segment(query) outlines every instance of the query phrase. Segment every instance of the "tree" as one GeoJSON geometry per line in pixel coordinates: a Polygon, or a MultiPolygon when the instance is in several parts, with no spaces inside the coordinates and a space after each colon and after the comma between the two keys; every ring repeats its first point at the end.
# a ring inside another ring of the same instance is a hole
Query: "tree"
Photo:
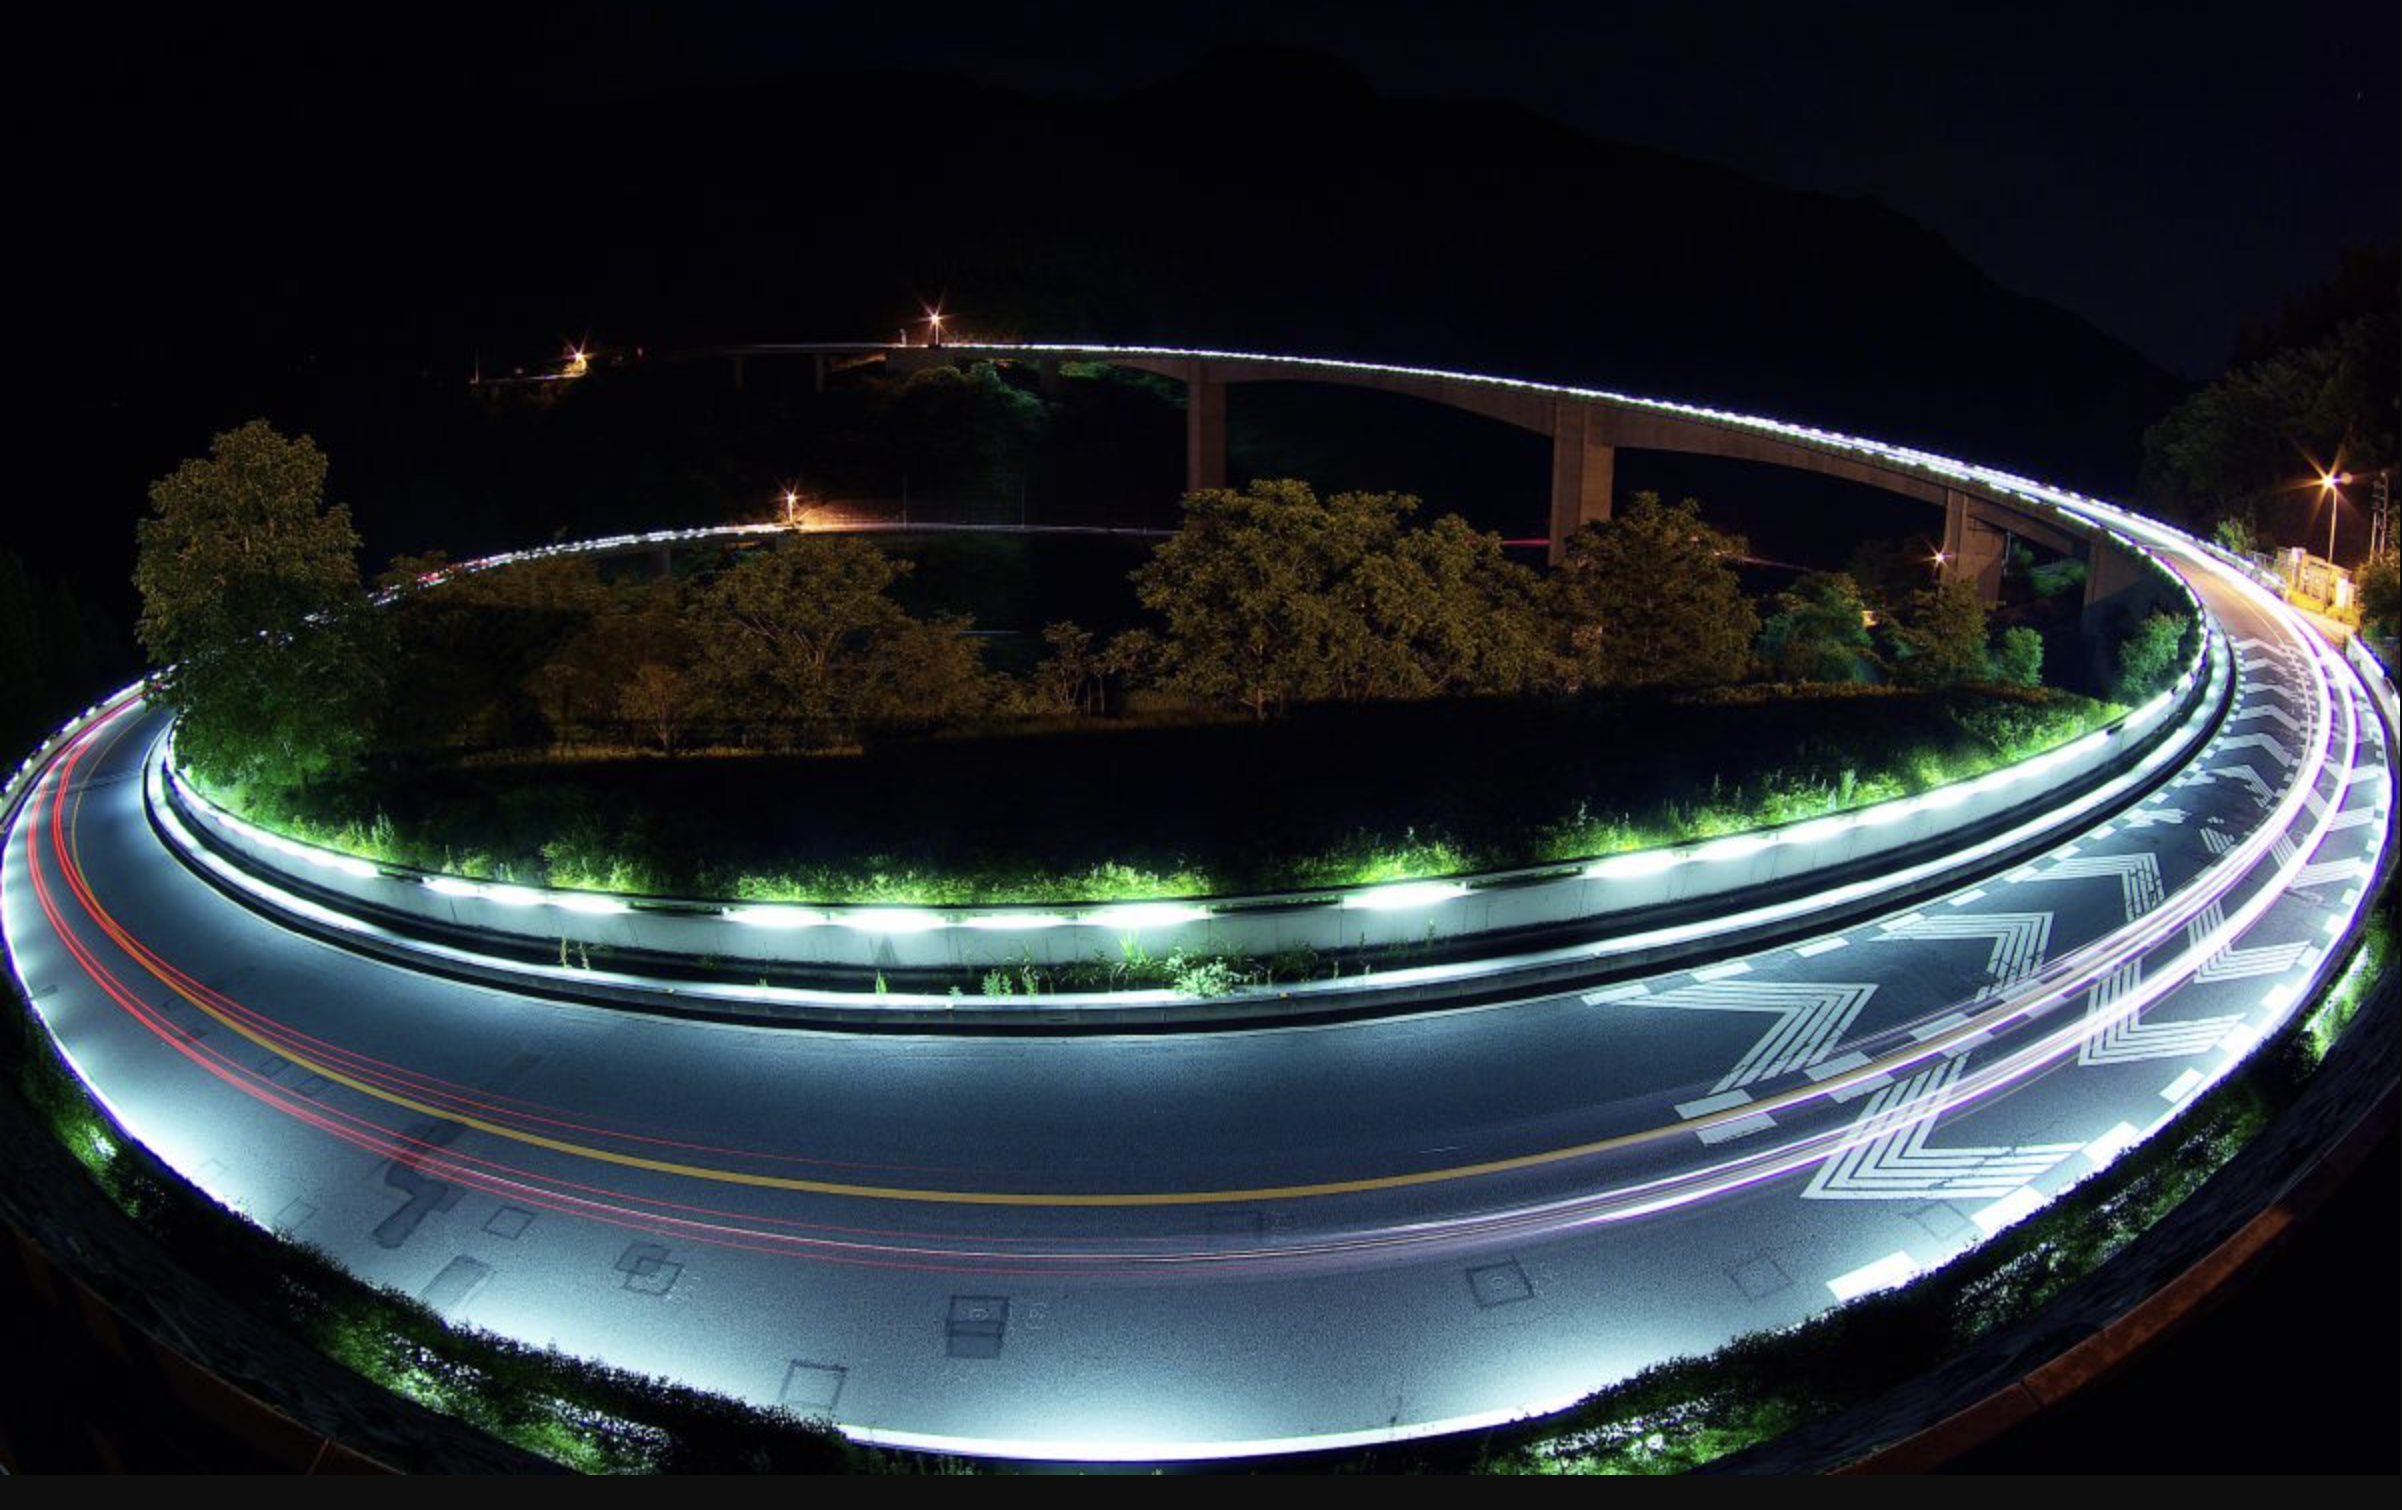
{"type": "Polygon", "coordinates": [[[1045,711],[1071,714],[1101,711],[1104,682],[1104,654],[1096,645],[1093,634],[1069,620],[1046,624],[1041,637],[1047,654],[1034,670],[1032,680],[1036,701],[1045,711]]]}
{"type": "Polygon", "coordinates": [[[2350,255],[2335,278],[2289,305],[2276,325],[2247,331],[2237,367],[2189,396],[2144,433],[2143,489],[2156,507],[2191,518],[2281,496],[2292,507],[2316,501],[2296,486],[2309,462],[2344,463],[2357,472],[2391,461],[2396,453],[2397,371],[2402,369],[2402,325],[2395,310],[2396,254],[2391,247],[2350,255]]]}
{"type": "Polygon", "coordinates": [[[1955,580],[1912,593],[1890,625],[1891,658],[1901,679],[1921,687],[1943,687],[1985,679],[1990,673],[1986,611],[1973,583],[1955,580]]]}
{"type": "Polygon", "coordinates": [[[2041,634],[2029,626],[2014,626],[2004,631],[1992,659],[1994,679],[2005,684],[2031,688],[2040,686],[2044,647],[2041,634]]]}
{"type": "Polygon", "coordinates": [[[640,664],[625,684],[619,702],[620,715],[640,728],[657,742],[662,753],[672,756],[690,719],[691,705],[689,689],[682,673],[672,666],[653,661],[640,664]]]}
{"type": "Polygon", "coordinates": [[[1163,619],[1154,662],[1161,685],[1197,698],[1238,704],[1261,720],[1297,700],[1368,695],[1393,672],[1396,650],[1375,641],[1366,617],[1364,562],[1390,547],[1400,520],[1416,508],[1416,500],[1403,495],[1344,493],[1320,500],[1305,482],[1259,479],[1245,491],[1205,490],[1186,495],[1180,528],[1131,574],[1140,602],[1163,619]]]}
{"type": "Polygon", "coordinates": [[[2213,526],[2212,537],[2217,544],[2229,552],[2239,555],[2251,555],[2257,548],[2257,541],[2251,520],[2246,515],[2230,514],[2220,518],[2213,526]]]}
{"type": "Polygon", "coordinates": [[[854,715],[861,721],[906,728],[928,728],[985,714],[994,707],[994,683],[983,664],[981,643],[971,635],[972,621],[964,616],[946,616],[927,621],[907,619],[867,641],[859,668],[859,693],[854,715]]]}
{"type": "Polygon", "coordinates": [[[1383,664],[1388,681],[1374,690],[1378,696],[1513,694],[1557,680],[1558,670],[1542,608],[1540,578],[1528,568],[1506,560],[1499,537],[1475,531],[1456,515],[1445,515],[1423,530],[1401,532],[1386,550],[1369,555],[1360,566],[1368,625],[1372,640],[1394,652],[1383,664]]]}
{"type": "MultiPolygon", "coordinates": [[[[1865,604],[1881,617],[1889,617],[1898,611],[1910,595],[1928,582],[1932,548],[1923,544],[1872,538],[1855,545],[1843,572],[1855,583],[1865,604]]],[[[2039,577],[2044,568],[2036,568],[2032,576],[2039,577]]]]}
{"type": "Polygon", "coordinates": [[[1871,647],[1868,607],[1852,577],[1841,573],[1812,573],[1801,578],[1774,600],[1775,612],[1763,623],[1758,648],[1760,657],[1779,680],[1832,683],[1871,682],[1881,680],[1878,662],[1871,647]]]}
{"type": "Polygon", "coordinates": [[[2174,674],[2190,623],[2185,616],[2156,611],[2143,620],[2122,642],[2118,651],[2118,670],[2113,687],[2113,698],[2126,703],[2138,703],[2166,686],[2174,674]]]}
{"type": "MultiPolygon", "coordinates": [[[[1419,500],[1403,494],[1341,493],[1322,499],[1299,480],[1260,480],[1241,493],[1213,489],[1188,495],[1181,527],[1132,575],[1141,601],[1166,621],[1155,643],[1139,644],[1162,686],[1199,698],[1237,704],[1261,719],[1295,701],[1387,699],[1518,691],[1553,677],[1535,574],[1506,560],[1498,536],[1476,532],[1453,515],[1420,530],[1405,527],[1419,500]]],[[[1120,672],[1138,669],[1124,656],[1117,657],[1120,672]]]]}
{"type": "Polygon", "coordinates": [[[936,497],[1014,498],[1023,485],[1031,450],[1047,422],[1048,408],[1041,399],[1012,385],[992,362],[977,362],[966,368],[932,367],[907,376],[892,395],[886,418],[917,495],[936,497]]]}
{"type": "Polygon", "coordinates": [[[178,757],[209,776],[293,784],[346,767],[366,746],[381,684],[381,627],[360,584],[356,537],[346,507],[323,504],[327,459],[309,438],[286,438],[261,419],[213,438],[209,457],[187,461],[149,489],[150,515],[139,523],[135,581],[143,601],[136,631],[144,649],[163,671],[159,695],[179,712],[178,757]]]}
{"type": "Polygon", "coordinates": [[[2391,549],[2365,563],[2358,575],[2358,597],[2364,631],[2375,637],[2390,638],[2396,634],[2398,620],[2402,620],[2402,581],[2398,581],[2397,554],[2391,549]]]}
{"type": "Polygon", "coordinates": [[[795,534],[739,561],[694,596],[690,630],[703,652],[697,664],[724,717],[787,742],[823,739],[839,731],[875,700],[874,678],[889,665],[876,655],[877,641],[897,634],[911,622],[886,591],[909,567],[863,541],[836,535],[795,534]]]}
{"type": "Polygon", "coordinates": [[[1608,686],[1700,686],[1731,682],[1743,676],[1761,622],[1737,575],[1735,563],[1748,550],[1744,538],[1719,532],[1702,521],[1696,499],[1667,506],[1656,493],[1643,492],[1617,518],[1587,524],[1568,540],[1562,565],[1552,580],[1554,605],[1569,634],[1568,653],[1581,684],[1608,686]]]}
{"type": "Polygon", "coordinates": [[[571,745],[589,739],[620,738],[629,669],[654,662],[671,671],[690,662],[685,627],[677,608],[675,586],[664,581],[605,587],[586,563],[578,562],[583,590],[575,593],[576,577],[555,584],[576,595],[554,605],[557,616],[549,627],[554,646],[524,680],[555,741],[571,745]]]}

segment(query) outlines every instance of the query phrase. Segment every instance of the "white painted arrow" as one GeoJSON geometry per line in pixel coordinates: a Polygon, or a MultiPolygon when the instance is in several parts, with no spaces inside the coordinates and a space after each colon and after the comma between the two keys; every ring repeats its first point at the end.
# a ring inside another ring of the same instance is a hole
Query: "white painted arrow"
{"type": "Polygon", "coordinates": [[[2078,1150],[2078,1143],[1944,1149],[1927,1147],[1938,1113],[1929,1110],[1965,1066],[1967,1055],[1943,1060],[1909,1079],[1875,1092],[1852,1130],[1864,1137],[1823,1162],[1802,1192],[1803,1199],[1882,1199],[1995,1198],[2013,1193],[2078,1150]]]}
{"type": "Polygon", "coordinates": [[[2229,722],[2256,717],[2268,718],[2282,724],[2289,732],[2299,735],[2307,734],[2306,726],[2283,709],[2270,704],[2260,703],[2250,705],[2230,715],[2229,722]]]}
{"type": "Polygon", "coordinates": [[[2149,853],[2113,856],[2091,855],[2069,859],[2022,878],[2022,884],[2061,880],[2094,879],[2116,879],[2120,883],[2126,920],[2132,921],[2160,904],[2165,896],[2157,860],[2149,853]]]}
{"type": "Polygon", "coordinates": [[[2239,778],[2251,787],[2258,803],[2264,808],[2272,801],[2273,789],[2249,763],[2240,763],[2230,766],[2211,768],[2208,774],[2213,777],[2222,776],[2239,778]]]}
{"type": "Polygon", "coordinates": [[[2155,824],[2183,824],[2190,815],[2182,809],[2163,807],[2155,808],[2145,807],[2130,811],[2123,820],[2128,828],[2146,827],[2155,824]]]}
{"type": "MultiPolygon", "coordinates": [[[[2140,1013],[2107,1023],[2080,1045],[2078,1063],[2086,1067],[2201,1054],[2215,1047],[2241,1018],[2241,1014],[2178,1022],[2145,1022],[2140,1013]]],[[[2089,994],[2085,1013],[2088,1021],[2108,1017],[2116,1002],[2142,983],[2142,962],[2133,958],[2097,983],[2089,994]]]]}
{"type": "Polygon", "coordinates": [[[2366,861],[2358,856],[2340,860],[2312,862],[2300,868],[2288,889],[2292,891],[2310,890],[2337,881],[2346,880],[2366,873],[2366,861]]]}
{"type": "Polygon", "coordinates": [[[1992,939],[1993,945],[1987,967],[1993,989],[2001,988],[2038,970],[2044,961],[2053,914],[2049,912],[1934,915],[1916,915],[1886,926],[1886,938],[1921,940],[1992,939]]]}
{"type": "Polygon", "coordinates": [[[2283,744],[2270,735],[2255,733],[2228,738],[2222,741],[2220,748],[2225,752],[2249,748],[2258,748],[2267,752],[2283,768],[2290,769],[2296,757],[2283,744]]]}
{"type": "Polygon", "coordinates": [[[1818,1063],[1842,1037],[1876,988],[1875,984],[1721,981],[1693,985],[1630,1000],[1630,1005],[1692,1010],[1767,1013],[1778,1019],[1713,1088],[1718,1094],[1818,1063]]]}
{"type": "MultiPolygon", "coordinates": [[[[2246,947],[2230,946],[2221,948],[2204,961],[2194,977],[2199,982],[2232,980],[2282,973],[2292,968],[2312,946],[2308,942],[2246,947]]],[[[2224,921],[2223,905],[2214,901],[2187,923],[2189,945],[2198,946],[2218,930],[2224,921]]]]}

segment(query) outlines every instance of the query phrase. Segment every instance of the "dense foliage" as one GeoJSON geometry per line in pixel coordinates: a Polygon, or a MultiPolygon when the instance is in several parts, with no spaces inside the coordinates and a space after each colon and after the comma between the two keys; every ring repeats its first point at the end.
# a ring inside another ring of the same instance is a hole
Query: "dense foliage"
{"type": "Polygon", "coordinates": [[[2274,515],[2272,537],[2297,539],[2314,499],[2301,484],[2317,464],[2362,472],[2396,461],[2398,392],[2402,385],[2402,326],[2396,308],[2396,249],[2349,252],[2334,278],[2288,306],[2279,319],[2249,332],[2231,370],[2193,393],[2144,433],[2144,489],[2154,507],[2174,518],[2238,518],[2252,534],[2257,514],[2274,515]]]}
{"type": "Polygon", "coordinates": [[[2166,687],[2184,658],[2186,639],[2193,625],[2185,616],[2156,611],[2145,618],[2119,647],[2114,697],[2133,704],[2166,687]]]}
{"type": "MultiPolygon", "coordinates": [[[[418,867],[623,891],[830,900],[988,901],[1178,895],[1363,883],[1582,858],[1797,820],[1969,777],[2081,734],[2115,709],[2040,688],[2043,637],[2014,623],[1995,642],[1974,588],[1879,572],[1886,607],[1845,573],[1810,574],[1778,596],[1764,625],[1734,571],[1744,543],[1648,493],[1578,534],[1550,579],[1506,559],[1500,541],[1449,515],[1418,525],[1416,499],[1271,481],[1191,495],[1182,527],[1131,573],[1132,597],[1153,617],[1106,636],[1069,621],[994,639],[949,610],[1009,572],[979,547],[969,572],[839,534],[807,531],[607,560],[577,555],[455,575],[436,558],[395,562],[385,611],[360,614],[341,512],[319,510],[323,459],[257,425],[160,486],[166,518],[193,521],[251,511],[281,521],[235,600],[311,627],[245,639],[197,607],[166,562],[199,560],[223,539],[167,547],[157,527],[147,609],[197,670],[185,672],[187,751],[243,751],[196,762],[211,788],[255,817],[362,854],[418,867]],[[247,670],[240,714],[207,724],[213,678],[265,655],[276,671],[322,632],[329,655],[283,683],[247,670]],[[916,592],[921,567],[952,580],[946,592],[916,592]],[[243,718],[277,718],[273,748],[243,718]]],[[[2178,634],[2129,647],[2122,686],[2146,688],[2174,663],[2178,634]]]]}
{"type": "Polygon", "coordinates": [[[1405,495],[1341,493],[1321,500],[1304,482],[1256,481],[1247,491],[1210,490],[1187,495],[1183,525],[1133,577],[1139,600],[1162,619],[1154,670],[1161,687],[1199,699],[1238,705],[1260,720],[1300,702],[1366,700],[1519,691],[1554,681],[1535,574],[1504,559],[1499,538],[1472,531],[1454,515],[1423,531],[1404,528],[1418,501],[1405,495]]]}
{"type": "Polygon", "coordinates": [[[293,440],[256,421],[214,438],[209,457],[188,461],[150,489],[150,514],[139,524],[136,581],[143,597],[138,632],[143,647],[164,671],[157,694],[180,711],[178,752],[194,768],[220,776],[295,783],[342,770],[364,749],[380,687],[380,621],[369,611],[356,566],[358,543],[345,508],[323,504],[327,459],[306,436],[293,440]]]}
{"type": "Polygon", "coordinates": [[[1629,507],[1612,519],[1588,524],[1569,539],[1555,583],[1554,604],[1569,634],[1569,651],[1577,680],[1584,685],[1696,687],[1738,681],[1746,669],[1759,619],[1736,574],[1735,562],[1748,549],[1743,538],[1717,531],[1702,521],[1696,499],[1667,505],[1654,493],[1637,493],[1629,507]]]}

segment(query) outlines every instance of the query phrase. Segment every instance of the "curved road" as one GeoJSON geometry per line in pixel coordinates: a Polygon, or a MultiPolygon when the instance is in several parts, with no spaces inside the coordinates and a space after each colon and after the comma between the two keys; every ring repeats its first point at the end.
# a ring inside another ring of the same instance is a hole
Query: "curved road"
{"type": "Polygon", "coordinates": [[[163,719],[131,705],[64,748],[6,839],[0,905],[16,969],[58,1041],[127,1129],[211,1195],[471,1324],[835,1421],[880,1442],[1070,1458],[1208,1456],[1447,1429],[1553,1407],[1659,1360],[1793,1321],[1942,1261],[2080,1178],[2171,1115],[2305,998],[2385,843],[2391,787],[2379,721],[2343,665],[2263,594],[2171,549],[2225,628],[2242,670],[2230,716],[2201,756],[2135,805],[2047,855],[1897,916],[1610,990],[1394,1020],[1177,1036],[1037,1038],[864,1036],[671,1020],[557,1003],[410,973],[280,929],[173,861],[145,815],[139,769],[163,719]]]}

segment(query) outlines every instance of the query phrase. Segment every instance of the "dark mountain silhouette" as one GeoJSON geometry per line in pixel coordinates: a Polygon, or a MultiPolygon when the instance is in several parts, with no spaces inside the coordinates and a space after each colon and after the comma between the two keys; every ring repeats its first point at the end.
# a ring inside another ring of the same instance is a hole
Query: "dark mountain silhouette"
{"type": "Polygon", "coordinates": [[[127,500],[217,429],[263,412],[296,427],[339,403],[346,384],[460,382],[479,353],[488,372],[552,357],[568,337],[657,350],[719,340],[885,338],[925,300],[943,298],[969,333],[1216,345],[1456,366],[1739,406],[1934,446],[2106,491],[2130,484],[2142,430],[2178,393],[2171,376],[2060,308],[2000,288],[1927,230],[1876,202],[1794,192],[1663,152],[1595,140],[1516,106],[1382,97],[1339,62],[1273,49],[1237,49],[1117,98],[1036,97],[945,76],[841,75],[669,91],[564,112],[521,109],[504,93],[408,65],[338,68],[305,37],[275,49],[135,60],[94,106],[126,145],[34,167],[66,265],[51,281],[81,325],[66,391],[105,485],[127,500]]]}

